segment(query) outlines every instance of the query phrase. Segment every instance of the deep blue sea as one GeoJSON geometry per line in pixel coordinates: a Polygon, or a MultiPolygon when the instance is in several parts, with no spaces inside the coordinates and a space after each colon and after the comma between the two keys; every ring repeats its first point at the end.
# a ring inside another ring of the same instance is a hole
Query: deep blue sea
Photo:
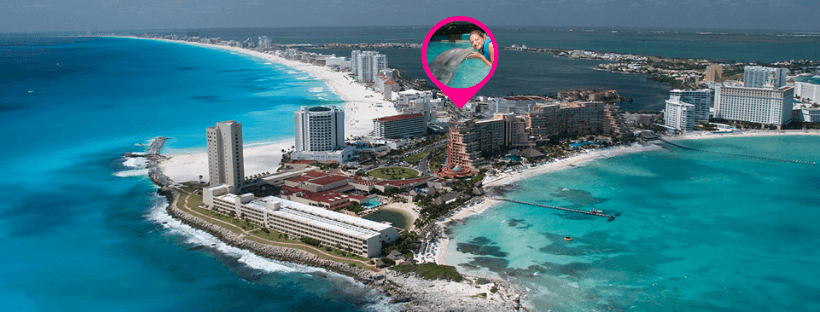
{"type": "Polygon", "coordinates": [[[280,140],[293,136],[293,111],[302,105],[340,104],[324,82],[281,66],[231,53],[179,44],[129,39],[99,38],[4,38],[0,43],[0,115],[5,135],[0,140],[4,152],[0,158],[0,247],[0,299],[2,310],[17,311],[358,311],[380,307],[379,295],[358,285],[349,278],[304,266],[271,261],[220,243],[211,236],[176,222],[164,212],[165,199],[155,195],[155,187],[134,164],[119,157],[125,152],[143,151],[142,144],[159,135],[170,137],[167,147],[170,151],[205,148],[205,128],[223,120],[235,119],[243,123],[245,144],[280,140]]]}
{"type": "MultiPolygon", "coordinates": [[[[539,176],[517,183],[515,190],[506,193],[506,198],[585,210],[593,208],[621,216],[612,222],[602,218],[513,203],[500,204],[453,227],[446,262],[468,272],[504,277],[518,282],[528,289],[527,298],[541,311],[820,311],[820,252],[817,248],[820,243],[820,213],[817,209],[820,198],[820,166],[766,161],[676,149],[672,151],[660,150],[596,160],[584,166],[539,176]]],[[[820,136],[780,136],[768,137],[681,141],[684,145],[714,151],[820,162],[820,136]]]]}

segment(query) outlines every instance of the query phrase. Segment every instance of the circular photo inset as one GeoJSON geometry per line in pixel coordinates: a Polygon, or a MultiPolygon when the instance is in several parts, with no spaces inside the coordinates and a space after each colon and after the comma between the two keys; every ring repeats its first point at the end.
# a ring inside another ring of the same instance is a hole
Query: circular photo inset
{"type": "Polygon", "coordinates": [[[425,57],[430,71],[440,83],[452,88],[469,88],[479,83],[491,72],[492,66],[496,59],[496,48],[490,36],[478,25],[465,21],[457,21],[445,24],[435,31],[427,44],[427,48],[425,57]]]}

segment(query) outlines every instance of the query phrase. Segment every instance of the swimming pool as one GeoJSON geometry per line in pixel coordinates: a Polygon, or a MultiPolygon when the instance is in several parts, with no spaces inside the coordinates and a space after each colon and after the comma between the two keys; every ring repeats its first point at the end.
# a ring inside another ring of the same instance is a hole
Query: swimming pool
{"type": "Polygon", "coordinates": [[[383,204],[384,203],[375,198],[371,198],[361,203],[361,204],[364,208],[369,209],[377,207],[383,204]]]}
{"type": "MultiPolygon", "coordinates": [[[[455,88],[466,88],[471,87],[480,82],[489,74],[491,67],[486,65],[479,59],[466,59],[458,68],[458,70],[450,82],[447,86],[455,88]]],[[[471,48],[470,42],[429,42],[427,49],[427,59],[428,65],[437,56],[441,53],[450,49],[459,48],[471,48]]]]}
{"type": "Polygon", "coordinates": [[[505,157],[506,160],[511,161],[521,161],[522,159],[522,158],[515,156],[510,156],[512,155],[505,157]]]}
{"type": "Polygon", "coordinates": [[[600,145],[600,143],[596,143],[588,141],[583,142],[573,143],[572,142],[571,147],[577,147],[585,145],[600,145]]]}

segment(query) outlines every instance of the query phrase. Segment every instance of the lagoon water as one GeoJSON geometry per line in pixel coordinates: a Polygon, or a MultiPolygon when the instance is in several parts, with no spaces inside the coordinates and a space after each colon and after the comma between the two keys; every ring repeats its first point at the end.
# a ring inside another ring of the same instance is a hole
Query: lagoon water
{"type": "Polygon", "coordinates": [[[231,311],[354,311],[380,308],[378,295],[355,284],[352,279],[305,266],[270,261],[220,243],[211,236],[179,223],[164,213],[165,199],[155,196],[155,188],[137,162],[119,158],[125,152],[142,151],[144,146],[134,146],[161,135],[169,137],[167,149],[176,153],[205,148],[205,128],[228,118],[242,121],[246,145],[293,137],[293,111],[302,105],[340,103],[324,82],[282,66],[224,52],[179,44],[127,39],[87,38],[5,38],[0,44],[0,119],[3,123],[0,187],[0,248],[0,298],[6,311],[145,311],[152,310],[231,311]]]}
{"type": "MultiPolygon", "coordinates": [[[[611,223],[601,218],[512,203],[503,203],[452,228],[452,239],[445,262],[473,273],[505,277],[519,281],[530,290],[528,296],[540,311],[820,311],[816,295],[820,292],[820,252],[816,247],[820,242],[820,213],[816,209],[820,200],[820,167],[733,157],[676,149],[626,155],[594,161],[585,166],[540,176],[520,182],[506,197],[524,201],[588,210],[592,208],[622,215],[611,223]]],[[[783,136],[682,141],[684,145],[717,151],[811,161],[820,161],[820,136],[783,136]]]]}

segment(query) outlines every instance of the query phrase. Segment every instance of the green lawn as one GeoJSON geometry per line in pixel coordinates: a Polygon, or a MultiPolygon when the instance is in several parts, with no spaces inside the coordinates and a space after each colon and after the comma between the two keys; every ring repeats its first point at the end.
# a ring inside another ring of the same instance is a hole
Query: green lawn
{"type": "MultiPolygon", "coordinates": [[[[197,195],[191,195],[188,200],[188,207],[197,212],[210,217],[229,223],[246,230],[252,230],[258,227],[257,225],[232,217],[198,207],[202,204],[202,198],[197,195]]],[[[185,209],[184,205],[187,194],[183,193],[182,194],[177,206],[181,209],[185,209]]],[[[227,229],[238,234],[242,234],[241,230],[231,227],[224,227],[227,229]]]]}
{"type": "Polygon", "coordinates": [[[427,155],[432,152],[439,149],[445,148],[447,146],[441,146],[431,149],[429,149],[425,151],[411,155],[404,158],[401,160],[403,161],[411,163],[417,162],[421,160],[427,155]]]}
{"type": "Polygon", "coordinates": [[[453,266],[443,265],[439,265],[432,263],[424,263],[422,264],[418,264],[414,266],[408,265],[399,265],[391,267],[394,271],[405,273],[415,272],[419,277],[430,280],[442,279],[460,282],[464,279],[453,266]]]}
{"type": "Polygon", "coordinates": [[[385,179],[394,180],[405,178],[413,178],[418,177],[419,171],[410,168],[398,167],[386,167],[384,168],[380,168],[369,171],[368,174],[372,177],[385,179]]]}

